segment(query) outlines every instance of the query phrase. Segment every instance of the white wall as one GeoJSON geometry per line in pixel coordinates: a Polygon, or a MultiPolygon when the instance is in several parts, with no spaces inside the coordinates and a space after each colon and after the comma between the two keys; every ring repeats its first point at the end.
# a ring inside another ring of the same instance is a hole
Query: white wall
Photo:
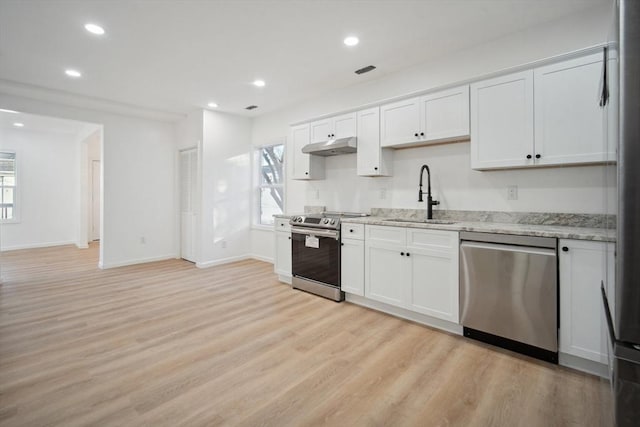
{"type": "Polygon", "coordinates": [[[4,108],[30,113],[102,124],[104,128],[103,151],[103,231],[101,245],[101,257],[103,266],[108,267],[173,257],[177,255],[177,243],[175,229],[175,220],[177,209],[174,186],[175,180],[175,128],[173,123],[122,115],[63,105],[50,100],[28,98],[23,95],[0,92],[0,101],[4,108]],[[141,243],[141,237],[145,237],[145,243],[141,243]]]}
{"type": "Polygon", "coordinates": [[[17,222],[3,223],[2,228],[2,250],[49,246],[60,244],[75,244],[77,225],[79,218],[77,184],[78,156],[75,133],[65,133],[36,132],[25,129],[4,129],[1,136],[0,148],[16,151],[17,165],[17,190],[19,209],[17,222]]]}
{"type": "MultiPolygon", "coordinates": [[[[304,205],[326,205],[328,209],[366,211],[373,207],[424,208],[416,202],[420,164],[427,163],[432,170],[434,190],[444,209],[601,213],[607,211],[602,195],[604,182],[615,183],[613,168],[599,166],[480,172],[470,170],[469,142],[399,150],[394,153],[394,176],[389,178],[357,178],[355,154],[326,158],[326,180],[310,182],[287,180],[286,213],[302,212],[304,205]],[[506,186],[519,185],[519,200],[506,200],[506,186]],[[386,189],[386,198],[381,198],[380,189],[386,189]]],[[[258,117],[254,121],[252,141],[256,145],[288,134],[290,124],[389,98],[475,78],[504,69],[601,43],[607,40],[610,7],[605,5],[581,14],[521,32],[469,49],[457,52],[394,74],[383,75],[377,80],[339,90],[274,113],[258,117]]],[[[274,239],[264,233],[254,232],[254,253],[271,258],[274,253],[264,250],[274,245],[265,244],[265,239],[274,239]]],[[[292,159],[291,147],[287,147],[287,158],[292,159]]],[[[291,163],[286,170],[291,177],[291,163]]]]}
{"type": "Polygon", "coordinates": [[[200,257],[199,266],[207,266],[246,256],[250,251],[251,187],[251,119],[205,110],[203,114],[203,137],[201,153],[201,228],[200,257]]]}

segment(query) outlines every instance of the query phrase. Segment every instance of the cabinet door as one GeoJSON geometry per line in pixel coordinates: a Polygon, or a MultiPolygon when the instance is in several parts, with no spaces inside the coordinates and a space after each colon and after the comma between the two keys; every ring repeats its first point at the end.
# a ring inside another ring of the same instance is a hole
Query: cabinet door
{"type": "Polygon", "coordinates": [[[332,133],[336,139],[337,138],[353,137],[357,135],[357,122],[356,114],[355,112],[346,114],[342,115],[333,117],[333,126],[332,133]]]}
{"type": "Polygon", "coordinates": [[[413,143],[420,141],[420,116],[419,111],[420,105],[419,98],[413,98],[380,106],[381,124],[381,146],[384,147],[413,143]]]}
{"type": "Polygon", "coordinates": [[[357,174],[363,176],[372,176],[389,175],[392,166],[389,157],[391,149],[381,149],[380,144],[380,124],[379,107],[375,107],[357,112],[357,174]]]}
{"type": "Polygon", "coordinates": [[[602,279],[606,281],[607,243],[599,242],[568,240],[559,240],[560,316],[560,351],[569,354],[602,363],[607,363],[607,334],[600,288],[602,279]]]}
{"type": "Polygon", "coordinates": [[[309,124],[310,130],[310,143],[322,142],[326,141],[330,139],[333,132],[331,119],[324,119],[322,120],[316,121],[309,124]]]}
{"type": "Polygon", "coordinates": [[[279,275],[290,277],[292,273],[291,270],[291,240],[290,233],[284,232],[275,232],[276,249],[275,254],[275,273],[279,275]]]}
{"type": "Polygon", "coordinates": [[[458,256],[458,233],[445,231],[409,229],[407,231],[407,252],[411,270],[410,285],[411,290],[409,305],[410,309],[427,315],[456,323],[459,323],[459,288],[458,279],[459,275],[458,256]]]}
{"type": "Polygon", "coordinates": [[[431,94],[421,97],[421,132],[424,131],[424,139],[431,141],[454,139],[459,139],[469,135],[469,86],[463,86],[431,94]]]}
{"type": "Polygon", "coordinates": [[[535,154],[537,164],[561,164],[595,162],[601,162],[609,159],[605,135],[605,109],[599,106],[599,87],[602,73],[603,55],[599,53],[562,62],[535,69],[534,79],[535,83],[535,154]]]}
{"type": "Polygon", "coordinates": [[[319,156],[313,156],[302,152],[302,148],[309,143],[310,133],[310,124],[304,124],[292,127],[291,132],[291,146],[294,153],[289,157],[293,159],[292,170],[292,178],[298,180],[324,179],[324,158],[319,156]]]}
{"type": "Polygon", "coordinates": [[[405,259],[403,247],[393,247],[365,243],[365,296],[375,300],[396,306],[403,307],[406,305],[406,295],[407,283],[405,277],[405,271],[408,266],[405,259]]]}
{"type": "Polygon", "coordinates": [[[364,296],[364,241],[360,240],[343,239],[341,250],[341,287],[342,291],[353,294],[364,296]]]}
{"type": "Polygon", "coordinates": [[[473,169],[486,169],[522,166],[533,164],[533,70],[525,71],[475,83],[470,86],[471,96],[471,165],[473,169]],[[531,155],[531,159],[526,158],[531,155]]]}

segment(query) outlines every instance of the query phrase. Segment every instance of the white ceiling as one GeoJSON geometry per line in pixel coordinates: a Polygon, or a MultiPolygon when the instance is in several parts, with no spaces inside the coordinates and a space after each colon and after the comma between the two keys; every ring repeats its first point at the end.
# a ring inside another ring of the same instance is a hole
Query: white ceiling
{"type": "MultiPolygon", "coordinates": [[[[31,114],[21,113],[11,113],[0,111],[0,131],[7,129],[14,130],[18,132],[41,132],[72,135],[73,136],[86,135],[98,129],[99,125],[90,123],[31,114]],[[19,127],[13,126],[15,122],[24,124],[24,127],[19,127]]],[[[2,145],[3,140],[0,140],[0,148],[2,145]]]]}
{"type": "Polygon", "coordinates": [[[214,101],[220,105],[220,110],[252,116],[279,109],[326,92],[382,76],[456,50],[462,49],[609,2],[605,0],[338,0],[237,0],[233,1],[155,0],[100,1],[94,0],[0,0],[0,79],[23,83],[66,92],[180,114],[214,101]],[[98,23],[106,29],[107,35],[98,38],[86,32],[83,27],[86,22],[98,23]],[[342,44],[343,37],[356,34],[362,41],[356,48],[348,48],[342,44]],[[65,68],[75,68],[85,73],[81,79],[73,80],[64,75],[65,68]],[[354,70],[372,64],[378,69],[363,76],[354,75],[354,70]],[[267,87],[257,88],[250,83],[257,78],[265,79],[267,87]],[[260,108],[249,114],[243,107],[256,103],[260,108]]]}

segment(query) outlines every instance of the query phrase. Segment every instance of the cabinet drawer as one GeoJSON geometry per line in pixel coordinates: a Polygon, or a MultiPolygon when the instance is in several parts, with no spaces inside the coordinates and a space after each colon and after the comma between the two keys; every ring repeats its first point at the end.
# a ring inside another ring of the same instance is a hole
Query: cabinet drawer
{"type": "Polygon", "coordinates": [[[370,244],[402,246],[406,246],[406,228],[386,226],[367,225],[365,228],[365,232],[367,244],[370,244]]]}
{"type": "Polygon", "coordinates": [[[448,252],[452,252],[457,251],[458,241],[458,232],[451,231],[416,229],[408,228],[407,231],[407,247],[418,249],[425,249],[448,252]]]}
{"type": "Polygon", "coordinates": [[[276,218],[274,228],[275,226],[275,231],[280,232],[287,232],[287,233],[291,231],[291,229],[288,218],[276,218]]]}
{"type": "Polygon", "coordinates": [[[344,223],[341,225],[342,229],[342,239],[349,239],[364,240],[364,224],[356,224],[344,223]]]}

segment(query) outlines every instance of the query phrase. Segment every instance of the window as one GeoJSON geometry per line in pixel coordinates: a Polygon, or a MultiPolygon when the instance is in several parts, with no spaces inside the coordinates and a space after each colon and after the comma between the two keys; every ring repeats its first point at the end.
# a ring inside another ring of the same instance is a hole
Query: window
{"type": "Polygon", "coordinates": [[[16,208],[15,204],[16,196],[16,156],[15,152],[0,151],[0,219],[4,221],[16,219],[16,208]]]}
{"type": "Polygon", "coordinates": [[[273,215],[283,213],[284,207],[284,144],[273,144],[275,145],[264,146],[257,150],[257,157],[258,187],[257,191],[258,213],[258,219],[257,223],[263,225],[272,225],[274,221],[273,215]]]}

